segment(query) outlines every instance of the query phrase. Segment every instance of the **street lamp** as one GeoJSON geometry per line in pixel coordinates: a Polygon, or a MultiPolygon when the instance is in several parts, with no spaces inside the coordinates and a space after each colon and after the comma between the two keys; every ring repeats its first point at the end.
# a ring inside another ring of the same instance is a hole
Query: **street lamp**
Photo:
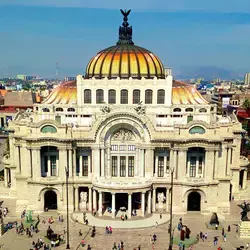
{"type": "Polygon", "coordinates": [[[68,167],[65,166],[66,180],[66,199],[67,205],[66,203],[67,207],[67,242],[66,249],[70,249],[69,240],[69,203],[68,205],[69,201],[68,190],[68,185],[69,171],[68,167]]]}
{"type": "Polygon", "coordinates": [[[169,234],[169,246],[168,250],[172,250],[173,242],[173,236],[172,225],[173,213],[172,208],[173,210],[173,181],[174,169],[172,166],[171,171],[171,193],[170,200],[171,198],[170,203],[170,219],[169,234]]]}

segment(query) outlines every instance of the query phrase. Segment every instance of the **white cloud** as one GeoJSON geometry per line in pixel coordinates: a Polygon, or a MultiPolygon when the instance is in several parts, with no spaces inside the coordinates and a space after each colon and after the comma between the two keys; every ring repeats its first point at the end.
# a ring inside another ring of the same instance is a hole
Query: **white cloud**
{"type": "Polygon", "coordinates": [[[208,1],[200,0],[135,0],[94,0],[1,0],[0,4],[17,4],[21,5],[44,6],[69,7],[94,8],[104,8],[115,9],[124,8],[136,10],[141,11],[141,10],[164,11],[183,11],[188,10],[205,11],[228,12],[239,12],[250,13],[250,0],[206,0],[208,1]]]}

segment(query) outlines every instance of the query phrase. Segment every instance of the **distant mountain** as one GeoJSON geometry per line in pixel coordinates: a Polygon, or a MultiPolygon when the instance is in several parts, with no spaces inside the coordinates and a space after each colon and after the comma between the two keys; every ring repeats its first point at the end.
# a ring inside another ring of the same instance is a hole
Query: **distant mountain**
{"type": "Polygon", "coordinates": [[[177,71],[174,70],[173,74],[176,79],[186,79],[197,78],[201,78],[201,77],[207,80],[211,80],[217,78],[219,78],[223,80],[242,79],[243,79],[243,71],[241,75],[237,72],[230,70],[218,67],[212,66],[205,66],[201,67],[181,67],[177,69],[177,71]]]}

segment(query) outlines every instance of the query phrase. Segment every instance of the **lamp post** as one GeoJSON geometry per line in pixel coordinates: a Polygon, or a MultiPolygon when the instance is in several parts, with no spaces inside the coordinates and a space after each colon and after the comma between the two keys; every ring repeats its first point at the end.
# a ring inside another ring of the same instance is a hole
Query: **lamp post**
{"type": "Polygon", "coordinates": [[[172,250],[173,242],[173,237],[172,224],[173,214],[172,210],[173,206],[173,182],[174,168],[171,168],[171,193],[170,200],[171,198],[170,203],[170,221],[169,236],[169,246],[168,250],[172,250]]]}
{"type": "Polygon", "coordinates": [[[67,205],[66,203],[67,207],[67,240],[66,249],[70,249],[69,240],[69,203],[68,205],[69,201],[68,190],[68,185],[69,171],[68,167],[65,167],[66,179],[66,199],[67,205]]]}

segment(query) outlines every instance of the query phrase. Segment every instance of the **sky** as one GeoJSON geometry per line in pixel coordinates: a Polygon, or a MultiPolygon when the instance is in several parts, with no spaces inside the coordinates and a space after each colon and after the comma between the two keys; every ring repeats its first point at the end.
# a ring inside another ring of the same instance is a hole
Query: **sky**
{"type": "Polygon", "coordinates": [[[119,9],[132,9],[128,19],[133,28],[133,40],[136,45],[147,48],[159,56],[165,66],[173,69],[174,74],[187,68],[210,67],[216,67],[234,71],[241,75],[250,70],[250,0],[211,0],[207,1],[193,0],[102,0],[0,0],[0,56],[0,76],[12,76],[16,74],[38,75],[44,77],[54,77],[56,73],[56,63],[58,63],[60,77],[71,76],[84,73],[88,62],[97,52],[116,43],[118,39],[118,29],[122,22],[122,16],[119,9]]]}

